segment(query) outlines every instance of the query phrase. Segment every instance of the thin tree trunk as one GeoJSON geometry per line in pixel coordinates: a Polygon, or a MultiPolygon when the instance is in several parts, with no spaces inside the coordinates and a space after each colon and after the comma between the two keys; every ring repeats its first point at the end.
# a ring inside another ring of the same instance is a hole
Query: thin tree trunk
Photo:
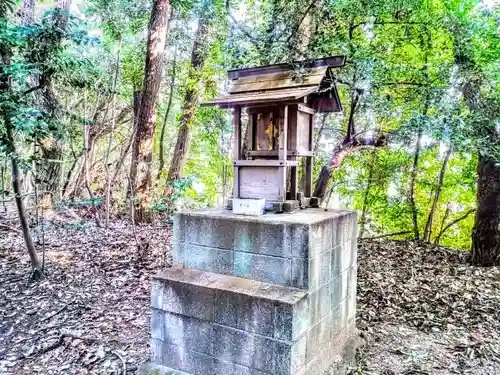
{"type": "Polygon", "coordinates": [[[409,193],[409,198],[410,206],[412,214],[412,218],[414,237],[417,241],[420,238],[418,220],[418,210],[416,205],[415,196],[415,188],[416,180],[418,169],[419,158],[421,149],[421,142],[423,134],[423,130],[419,127],[417,138],[413,163],[411,171],[409,193]]]}
{"type": "MultiPolygon", "coordinates": [[[[36,279],[43,276],[43,266],[38,257],[31,235],[22,198],[19,178],[20,174],[18,162],[18,158],[15,145],[13,125],[11,121],[11,114],[7,111],[3,111],[3,123],[5,131],[4,139],[9,152],[11,160],[12,178],[12,185],[17,209],[24,239],[29,255],[31,261],[32,271],[32,278],[36,279]]],[[[10,49],[4,49],[0,51],[0,62],[6,66],[11,66],[11,53],[10,49]]],[[[10,78],[5,79],[0,79],[0,93],[7,92],[11,89],[11,83],[10,78]]],[[[2,186],[3,184],[3,175],[2,177],[2,186]]]]}
{"type": "Polygon", "coordinates": [[[6,127],[8,142],[11,146],[12,185],[15,196],[15,201],[17,208],[20,222],[24,239],[29,255],[33,272],[32,277],[36,279],[43,275],[42,265],[36,251],[31,235],[22,198],[19,179],[20,175],[17,156],[14,143],[14,139],[12,130],[12,126],[10,123],[10,119],[4,118],[6,127]]]}
{"type": "Polygon", "coordinates": [[[446,153],[442,163],[442,166],[438,178],[438,182],[435,190],[432,204],[425,227],[423,237],[423,241],[430,242],[432,234],[432,228],[434,215],[435,215],[443,185],[447,166],[450,157],[452,153],[451,145],[446,153]]]}
{"type": "Polygon", "coordinates": [[[318,131],[315,138],[313,151],[316,153],[319,149],[319,145],[321,140],[321,137],[323,133],[326,126],[328,115],[328,113],[324,113],[322,117],[318,131]]]}
{"type": "Polygon", "coordinates": [[[105,228],[109,227],[110,208],[111,194],[111,178],[109,162],[109,157],[111,152],[111,148],[114,135],[114,131],[116,124],[115,112],[116,100],[116,90],[119,71],[120,63],[121,39],[120,41],[116,59],[116,65],[114,78],[113,85],[113,92],[111,113],[112,119],[111,129],[110,131],[107,148],[104,166],[105,170],[106,180],[105,207],[105,228]]]}
{"type": "Polygon", "coordinates": [[[451,227],[461,221],[466,219],[468,216],[476,211],[476,209],[471,209],[464,214],[456,219],[452,221],[442,228],[439,234],[438,234],[434,243],[438,245],[439,245],[442,235],[451,227]]]}
{"type": "Polygon", "coordinates": [[[177,47],[174,52],[174,56],[172,64],[171,80],[170,83],[169,94],[167,106],[161,130],[159,148],[159,165],[157,177],[157,181],[159,179],[164,168],[165,161],[164,160],[164,141],[166,129],[166,126],[168,122],[168,118],[170,114],[171,109],[173,100],[173,95],[175,87],[176,75],[177,53],[177,47]]]}
{"type": "Polygon", "coordinates": [[[83,156],[84,152],[80,152],[79,156],[73,151],[72,150],[74,160],[73,161],[66,175],[66,177],[63,186],[61,196],[64,197],[68,188],[69,185],[72,178],[73,173],[75,170],[79,160],[83,156]]]}
{"type": "Polygon", "coordinates": [[[477,208],[475,219],[475,224],[472,234],[472,263],[476,265],[485,266],[489,266],[500,265],[500,166],[494,161],[480,155],[478,165],[477,208]]]}
{"type": "Polygon", "coordinates": [[[133,145],[133,155],[130,173],[130,180],[133,186],[131,190],[139,195],[138,220],[146,220],[146,211],[150,200],[149,193],[151,182],[151,168],[153,149],[153,140],[156,124],[156,104],[161,82],[166,36],[168,28],[170,0],[156,0],[153,6],[149,26],[142,99],[139,111],[135,137],[133,145]]]}
{"type": "Polygon", "coordinates": [[[91,200],[94,211],[95,219],[97,227],[101,227],[101,224],[98,210],[96,206],[96,199],[94,194],[90,186],[90,171],[89,167],[90,163],[90,153],[91,149],[90,140],[90,126],[87,124],[85,124],[84,131],[84,177],[85,185],[88,195],[91,200]]]}
{"type": "Polygon", "coordinates": [[[0,168],[0,196],[2,200],[2,203],[4,212],[7,212],[7,209],[5,199],[5,191],[6,193],[5,184],[5,169],[6,169],[4,165],[3,164],[0,168]]]}
{"type": "Polygon", "coordinates": [[[445,224],[449,216],[451,210],[450,206],[450,202],[448,202],[446,206],[446,209],[442,219],[439,231],[434,241],[434,244],[439,245],[440,237],[441,233],[442,234],[445,227],[445,224]]]}
{"type": "Polygon", "coordinates": [[[192,124],[199,97],[199,89],[200,71],[203,67],[206,55],[206,45],[208,37],[208,30],[209,20],[205,17],[201,17],[199,21],[191,56],[191,67],[188,80],[191,83],[185,94],[175,148],[172,159],[167,178],[167,188],[166,195],[170,195],[169,187],[171,183],[181,177],[186,160],[190,140],[192,124]]]}
{"type": "MultiPolygon", "coordinates": [[[[115,172],[113,178],[113,183],[115,182],[119,174],[127,156],[133,144],[136,137],[137,129],[138,116],[141,103],[142,95],[142,91],[134,89],[133,94],[133,123],[132,130],[129,141],[124,149],[121,154],[115,169],[115,172]]],[[[137,165],[133,161],[132,157],[130,164],[130,172],[127,178],[128,183],[126,197],[128,202],[128,197],[134,194],[131,192],[134,190],[130,176],[132,175],[136,175],[137,171],[137,165]]]]}
{"type": "Polygon", "coordinates": [[[370,165],[368,180],[367,185],[364,196],[361,217],[360,215],[359,223],[360,229],[358,238],[363,238],[366,222],[366,217],[368,209],[368,203],[370,192],[373,182],[373,178],[374,172],[377,156],[377,150],[373,148],[372,155],[372,159],[370,165]]]}

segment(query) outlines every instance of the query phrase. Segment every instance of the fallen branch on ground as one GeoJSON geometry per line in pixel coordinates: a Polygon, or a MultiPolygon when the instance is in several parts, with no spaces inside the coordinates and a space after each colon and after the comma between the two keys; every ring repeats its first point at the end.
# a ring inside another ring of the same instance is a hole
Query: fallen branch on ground
{"type": "Polygon", "coordinates": [[[4,228],[8,230],[13,231],[17,233],[22,234],[22,231],[19,229],[3,224],[0,223],[0,228],[4,228]]]}
{"type": "Polygon", "coordinates": [[[377,236],[371,237],[366,237],[359,239],[362,240],[371,240],[384,238],[407,234],[412,233],[412,231],[400,231],[402,232],[391,233],[377,236]]]}
{"type": "Polygon", "coordinates": [[[70,305],[74,303],[75,302],[74,300],[67,303],[61,308],[52,314],[40,320],[40,322],[42,322],[46,321],[59,314],[63,311],[70,305]]]}

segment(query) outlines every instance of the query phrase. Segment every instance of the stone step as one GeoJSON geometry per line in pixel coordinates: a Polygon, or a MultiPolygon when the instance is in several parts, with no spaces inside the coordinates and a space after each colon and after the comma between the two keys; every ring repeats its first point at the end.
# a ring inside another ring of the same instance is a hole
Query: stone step
{"type": "Polygon", "coordinates": [[[154,277],[151,305],[152,309],[151,323],[153,362],[190,375],[305,375],[308,367],[317,362],[321,347],[335,345],[342,346],[342,330],[349,325],[349,299],[346,297],[334,307],[326,301],[327,308],[320,312],[313,312],[316,294],[299,289],[231,276],[184,268],[171,268],[154,277]]]}

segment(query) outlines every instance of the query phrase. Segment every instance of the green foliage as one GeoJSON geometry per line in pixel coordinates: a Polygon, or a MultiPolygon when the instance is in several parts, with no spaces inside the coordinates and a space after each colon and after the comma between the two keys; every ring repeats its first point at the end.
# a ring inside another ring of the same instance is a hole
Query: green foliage
{"type": "MultiPolygon", "coordinates": [[[[431,241],[435,241],[442,228],[475,207],[477,154],[500,158],[498,135],[500,103],[498,8],[488,8],[480,1],[394,0],[369,2],[357,0],[324,0],[314,3],[309,9],[314,28],[304,58],[313,58],[339,54],[347,54],[347,65],[334,71],[345,113],[329,118],[323,137],[326,144],[320,147],[314,166],[315,176],[330,158],[332,148],[343,139],[354,98],[360,99],[352,116],[358,133],[387,134],[389,146],[375,150],[363,149],[352,152],[333,176],[331,203],[365,212],[365,236],[406,231],[411,232],[398,238],[413,236],[410,188],[418,132],[423,138],[415,179],[414,196],[420,233],[424,232],[446,149],[453,148],[433,220],[431,241]],[[465,88],[475,91],[472,103],[464,97],[465,88]]],[[[31,146],[36,140],[50,135],[65,141],[65,147],[76,155],[82,150],[83,128],[88,125],[96,138],[92,157],[91,186],[101,186],[106,168],[116,168],[133,129],[132,109],[133,95],[143,85],[147,30],[152,2],[148,0],[86,0],[79,4],[85,15],[84,21],[69,16],[67,27],[57,27],[58,11],[49,11],[28,26],[19,26],[14,18],[5,17],[14,11],[17,3],[5,0],[0,3],[0,49],[2,56],[0,83],[10,81],[9,90],[0,90],[0,149],[2,154],[19,154],[23,168],[28,169],[33,159],[31,146]],[[48,111],[38,90],[27,94],[29,77],[49,78],[55,93],[56,110],[48,111]],[[121,124],[115,124],[110,139],[98,139],[101,134],[109,134],[110,119],[122,108],[130,109],[121,124]],[[14,139],[8,141],[7,124],[14,131],[14,139]],[[116,88],[114,82],[118,55],[119,61],[116,88]]],[[[166,122],[165,157],[168,165],[186,92],[195,90],[201,101],[209,100],[225,89],[226,69],[290,61],[302,58],[296,47],[303,35],[297,34],[309,2],[277,0],[248,0],[214,1],[174,0],[171,14],[162,86],[160,92],[152,168],[156,167],[161,123],[164,119],[170,88],[174,50],[176,57],[176,74],[171,109],[166,122]],[[209,20],[209,29],[203,46],[206,59],[202,69],[191,70],[191,52],[199,17],[209,20]]],[[[228,111],[199,107],[191,124],[192,138],[183,178],[170,187],[174,192],[171,201],[163,201],[165,171],[156,182],[153,212],[170,212],[181,203],[194,207],[212,205],[230,192],[232,169],[230,159],[231,127],[228,111]]],[[[474,216],[470,215],[449,228],[439,239],[442,244],[467,249],[474,216]]],[[[116,190],[125,191],[124,172],[129,166],[127,156],[118,173],[116,190]]],[[[71,157],[64,161],[64,167],[70,167],[71,157]]],[[[75,174],[81,164],[77,160],[75,174]]]]}
{"type": "Polygon", "coordinates": [[[192,187],[195,180],[195,176],[190,175],[181,178],[168,184],[167,189],[169,189],[173,192],[167,197],[169,198],[162,197],[155,202],[152,206],[152,211],[156,213],[164,213],[171,214],[175,212],[176,202],[184,198],[188,189],[192,187]]]}
{"type": "Polygon", "coordinates": [[[0,48],[2,52],[2,62],[0,66],[0,81],[6,83],[0,92],[0,152],[16,157],[22,166],[28,167],[35,155],[23,155],[16,151],[15,137],[20,136],[27,144],[32,144],[50,135],[61,137],[61,129],[53,115],[54,103],[41,104],[39,93],[47,89],[52,81],[68,86],[80,88],[94,84],[94,79],[98,73],[90,60],[82,56],[82,50],[95,42],[92,38],[85,37],[85,34],[77,21],[69,16],[68,24],[61,25],[60,11],[48,11],[42,15],[41,22],[30,25],[21,25],[11,24],[7,19],[1,19],[0,38],[0,48]],[[37,82],[35,86],[32,82],[37,82]]]}

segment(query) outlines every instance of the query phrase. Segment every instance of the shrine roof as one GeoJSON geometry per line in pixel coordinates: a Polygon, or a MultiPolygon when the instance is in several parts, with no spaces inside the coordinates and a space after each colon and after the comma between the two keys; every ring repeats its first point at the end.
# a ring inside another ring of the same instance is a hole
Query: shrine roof
{"type": "Polygon", "coordinates": [[[216,105],[221,108],[230,108],[239,105],[255,105],[273,102],[290,101],[297,100],[313,92],[317,91],[316,87],[312,87],[300,87],[251,92],[231,94],[219,97],[212,101],[203,103],[202,105],[216,105]]]}
{"type": "Polygon", "coordinates": [[[341,106],[336,89],[332,69],[342,67],[345,63],[345,56],[333,56],[327,58],[290,63],[270,65],[251,68],[237,69],[228,71],[228,77],[230,81],[230,86],[227,93],[211,101],[203,103],[201,105],[214,105],[224,108],[239,106],[257,105],[272,102],[284,102],[295,101],[312,94],[320,93],[323,101],[326,95],[335,102],[330,107],[335,111],[340,110],[341,106]]]}

